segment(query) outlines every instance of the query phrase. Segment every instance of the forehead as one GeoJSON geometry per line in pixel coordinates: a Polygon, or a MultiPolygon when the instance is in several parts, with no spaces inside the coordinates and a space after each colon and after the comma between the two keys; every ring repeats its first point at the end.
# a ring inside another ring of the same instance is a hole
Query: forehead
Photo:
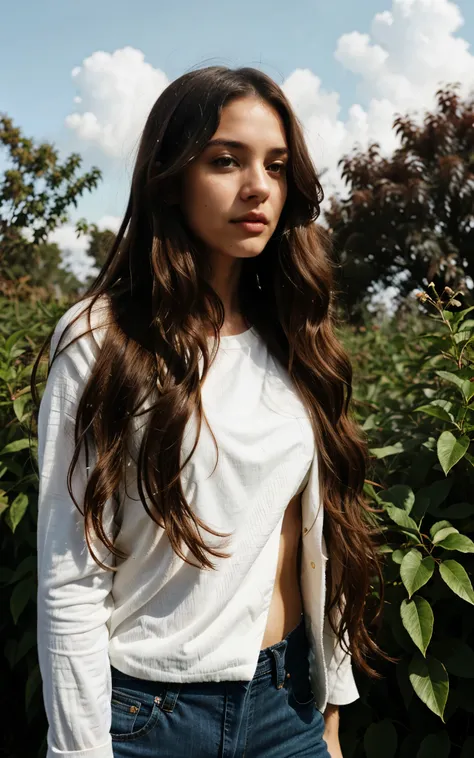
{"type": "Polygon", "coordinates": [[[279,114],[270,104],[255,97],[246,97],[231,101],[223,107],[219,125],[213,137],[220,138],[226,138],[240,141],[249,145],[267,147],[287,146],[287,141],[284,126],[279,114]]]}

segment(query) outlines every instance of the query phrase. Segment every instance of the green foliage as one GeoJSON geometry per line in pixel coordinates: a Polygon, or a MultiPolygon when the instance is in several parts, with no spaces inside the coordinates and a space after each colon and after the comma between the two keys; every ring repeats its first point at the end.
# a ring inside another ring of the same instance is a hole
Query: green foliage
{"type": "Polygon", "coordinates": [[[107,258],[109,252],[115,240],[115,233],[109,229],[99,230],[96,224],[87,225],[87,229],[90,239],[87,251],[87,254],[95,261],[95,265],[100,269],[104,264],[107,258]]]}
{"type": "Polygon", "coordinates": [[[380,646],[398,661],[377,666],[385,678],[371,682],[359,676],[362,699],[342,711],[342,741],[344,758],[361,758],[378,755],[376,735],[389,741],[385,754],[402,758],[470,755],[474,696],[474,592],[472,584],[474,541],[474,333],[473,306],[463,309],[456,293],[446,287],[440,297],[432,283],[419,299],[432,310],[430,315],[409,316],[394,329],[394,324],[348,329],[344,338],[355,368],[355,413],[367,435],[373,464],[365,488],[384,539],[380,551],[384,558],[385,594],[384,615],[378,638],[380,646]]]}
{"type": "Polygon", "coordinates": [[[36,469],[36,435],[30,435],[32,401],[29,387],[33,360],[50,330],[56,323],[67,304],[38,302],[33,304],[0,297],[0,601],[3,612],[0,619],[1,648],[4,654],[0,656],[0,688],[2,701],[9,704],[8,728],[3,727],[0,754],[11,758],[37,757],[44,754],[45,720],[41,694],[41,683],[36,650],[36,530],[38,481],[36,469]]]}
{"type": "MultiPolygon", "coordinates": [[[[343,336],[355,369],[355,412],[368,437],[372,466],[365,488],[382,532],[386,592],[384,617],[377,641],[398,663],[378,663],[383,678],[376,682],[357,674],[361,699],[342,710],[341,735],[344,758],[425,758],[429,756],[470,758],[474,754],[471,734],[474,709],[474,598],[472,586],[474,516],[474,458],[472,444],[474,433],[473,381],[474,310],[453,307],[454,293],[439,298],[431,287],[424,300],[434,311],[431,317],[409,315],[397,323],[346,330],[343,336]],[[440,445],[439,440],[448,432],[454,439],[440,445]]],[[[30,441],[31,401],[29,383],[33,358],[68,303],[42,302],[30,303],[3,299],[0,305],[0,599],[6,612],[0,620],[2,643],[0,688],[10,704],[11,721],[3,736],[5,756],[23,758],[28,743],[28,755],[37,758],[44,755],[46,729],[36,648],[36,526],[37,504],[36,446],[34,432],[30,441]]]]}
{"type": "MultiPolygon", "coordinates": [[[[7,167],[0,181],[0,280],[14,281],[26,277],[33,286],[60,286],[62,294],[77,291],[79,283],[72,274],[61,268],[61,254],[58,246],[48,241],[48,235],[67,220],[71,206],[76,206],[80,197],[86,192],[96,188],[101,177],[101,171],[95,167],[83,174],[78,174],[83,160],[79,154],[73,153],[61,161],[57,150],[49,142],[35,145],[32,139],[26,138],[6,114],[0,114],[0,145],[7,154],[7,167]]],[[[78,234],[83,230],[79,223],[77,227],[78,234]]]]}

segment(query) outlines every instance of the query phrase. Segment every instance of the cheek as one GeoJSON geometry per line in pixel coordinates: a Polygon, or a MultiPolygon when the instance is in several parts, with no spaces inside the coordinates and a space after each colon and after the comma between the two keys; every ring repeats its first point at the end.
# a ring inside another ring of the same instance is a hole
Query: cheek
{"type": "Polygon", "coordinates": [[[207,230],[210,231],[214,228],[220,228],[226,220],[232,203],[228,201],[225,185],[223,187],[221,182],[203,181],[198,181],[189,184],[187,188],[187,194],[185,204],[185,210],[188,221],[195,231],[203,232],[207,230]]]}
{"type": "Polygon", "coordinates": [[[279,207],[280,215],[283,208],[284,206],[287,198],[288,192],[288,190],[286,182],[285,183],[281,185],[281,189],[279,197],[279,207]]]}

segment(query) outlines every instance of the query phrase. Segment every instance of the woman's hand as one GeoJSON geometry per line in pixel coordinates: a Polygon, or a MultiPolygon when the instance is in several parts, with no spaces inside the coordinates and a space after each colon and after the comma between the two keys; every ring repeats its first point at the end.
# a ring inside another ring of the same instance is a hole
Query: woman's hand
{"type": "Polygon", "coordinates": [[[323,737],[327,744],[329,753],[332,758],[343,758],[339,741],[339,706],[328,704],[324,713],[325,729],[323,737]]]}

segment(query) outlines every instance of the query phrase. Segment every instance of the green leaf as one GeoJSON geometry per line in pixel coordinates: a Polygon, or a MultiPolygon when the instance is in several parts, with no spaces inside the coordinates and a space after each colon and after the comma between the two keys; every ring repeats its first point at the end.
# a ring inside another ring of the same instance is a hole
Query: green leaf
{"type": "Polygon", "coordinates": [[[459,677],[469,679],[474,678],[474,652],[468,644],[456,638],[447,638],[433,643],[430,650],[445,666],[449,673],[459,677]]]}
{"type": "Polygon", "coordinates": [[[408,514],[410,513],[415,501],[415,496],[413,491],[408,485],[395,485],[379,493],[380,500],[384,503],[389,503],[404,511],[408,514]]]}
{"type": "Polygon", "coordinates": [[[403,624],[412,639],[424,656],[432,636],[434,621],[434,615],[429,603],[423,598],[419,596],[415,596],[411,601],[403,600],[400,609],[400,613],[403,624]]]}
{"type": "Polygon", "coordinates": [[[474,542],[466,536],[458,533],[451,533],[442,540],[438,542],[438,546],[439,546],[447,550],[454,550],[465,553],[474,553],[474,542]]]}
{"type": "Polygon", "coordinates": [[[417,695],[427,707],[437,715],[444,721],[444,711],[449,691],[449,678],[445,668],[439,661],[431,656],[424,658],[420,654],[416,654],[409,663],[409,677],[414,690],[417,695]]]}
{"type": "Polygon", "coordinates": [[[421,498],[428,497],[430,503],[429,508],[430,512],[433,512],[433,508],[438,508],[447,498],[452,488],[454,481],[452,477],[442,479],[438,480],[425,487],[420,488],[416,494],[416,499],[421,498]]]}
{"type": "Polygon", "coordinates": [[[457,561],[451,560],[446,560],[440,563],[440,574],[445,583],[448,585],[453,592],[466,601],[474,605],[474,593],[471,582],[467,573],[463,567],[457,561]]]}
{"type": "Polygon", "coordinates": [[[470,438],[466,435],[457,438],[449,431],[445,431],[439,436],[437,443],[437,452],[439,461],[446,476],[451,468],[462,459],[469,447],[470,443],[470,438]]]}
{"type": "Polygon", "coordinates": [[[421,744],[416,758],[449,758],[451,747],[451,742],[448,734],[446,731],[442,731],[436,734],[431,734],[426,737],[421,744]]]}
{"type": "Polygon", "coordinates": [[[24,438],[19,440],[15,440],[7,444],[0,452],[0,456],[7,454],[15,453],[27,448],[29,448],[30,443],[28,439],[24,438]]]}
{"type": "Polygon", "coordinates": [[[462,342],[467,341],[472,338],[471,332],[468,330],[464,330],[456,333],[453,338],[455,343],[455,344],[459,344],[462,342]]]}
{"type": "Polygon", "coordinates": [[[471,384],[469,380],[456,375],[456,374],[442,370],[434,372],[441,378],[453,384],[458,388],[462,395],[465,400],[469,400],[469,395],[471,388],[471,384]]]}
{"type": "Polygon", "coordinates": [[[433,574],[435,566],[435,561],[430,555],[423,559],[421,553],[415,549],[411,549],[403,559],[400,570],[400,575],[410,598],[419,589],[427,583],[433,574]]]}
{"type": "Polygon", "coordinates": [[[455,419],[451,411],[453,404],[452,402],[446,400],[436,399],[429,404],[420,406],[414,409],[415,412],[423,412],[426,414],[447,422],[454,423],[455,419]]]}
{"type": "Polygon", "coordinates": [[[25,393],[24,395],[21,395],[14,400],[13,404],[13,408],[15,415],[20,423],[24,421],[25,415],[25,405],[29,402],[30,398],[29,394],[25,393]]]}
{"type": "Polygon", "coordinates": [[[430,529],[430,535],[433,540],[434,540],[435,535],[440,531],[449,528],[453,528],[451,523],[450,522],[446,520],[441,520],[443,521],[439,521],[432,525],[430,529]]]}
{"type": "Polygon", "coordinates": [[[407,551],[403,549],[396,549],[392,554],[392,561],[398,564],[401,564],[405,555],[406,555],[407,551]]]}
{"type": "Polygon", "coordinates": [[[371,448],[369,452],[377,458],[380,459],[393,455],[402,453],[404,449],[402,443],[397,443],[394,445],[387,446],[380,448],[371,448]]]}
{"type": "Polygon", "coordinates": [[[402,528],[418,533],[418,528],[416,522],[403,510],[393,505],[382,503],[382,505],[392,521],[402,528]]]}
{"type": "Polygon", "coordinates": [[[392,722],[388,718],[384,720],[370,725],[366,731],[364,737],[365,758],[394,758],[397,750],[397,732],[392,722]]]}
{"type": "Polygon", "coordinates": [[[5,520],[13,533],[14,533],[18,525],[21,521],[25,513],[28,506],[28,496],[24,493],[20,493],[14,500],[6,513],[5,520]]]}
{"type": "Polygon", "coordinates": [[[373,485],[366,481],[367,482],[364,482],[363,490],[366,495],[373,500],[378,503],[379,502],[379,498],[378,494],[373,486],[373,485]]]}
{"type": "Polygon", "coordinates": [[[462,502],[455,503],[444,508],[430,508],[430,512],[436,517],[446,517],[450,519],[463,519],[468,517],[474,513],[474,503],[462,502]]]}
{"type": "Polygon", "coordinates": [[[433,544],[437,544],[443,540],[450,535],[455,534],[459,534],[459,532],[455,527],[449,526],[441,529],[435,533],[433,540],[433,544]]]}
{"type": "Polygon", "coordinates": [[[31,579],[24,579],[17,584],[14,588],[10,600],[10,610],[14,623],[17,624],[19,617],[26,606],[31,592],[31,579]]]}
{"type": "Polygon", "coordinates": [[[24,335],[28,333],[26,329],[21,329],[16,331],[12,334],[10,336],[5,342],[4,346],[5,352],[9,354],[12,348],[24,335]]]}

